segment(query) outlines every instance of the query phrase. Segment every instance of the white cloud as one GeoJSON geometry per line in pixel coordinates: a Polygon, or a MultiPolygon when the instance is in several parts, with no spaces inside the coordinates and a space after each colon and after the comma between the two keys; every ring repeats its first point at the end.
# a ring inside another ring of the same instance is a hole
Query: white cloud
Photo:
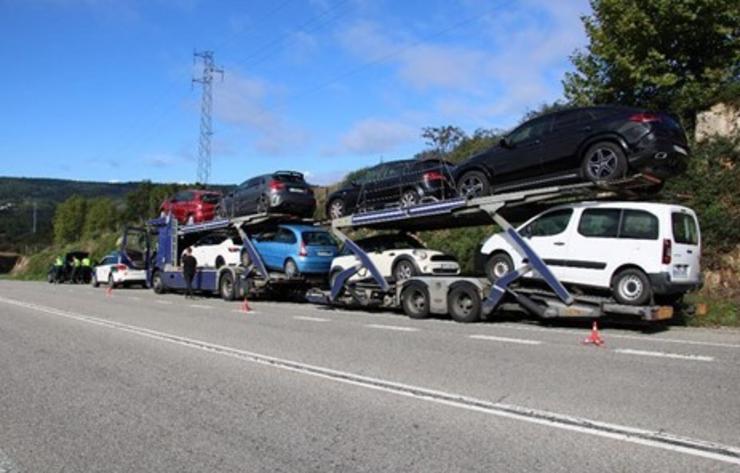
{"type": "Polygon", "coordinates": [[[302,171],[307,182],[316,185],[325,185],[323,186],[334,184],[342,180],[349,171],[343,170],[335,170],[331,171],[317,172],[306,171],[302,171]]]}
{"type": "Polygon", "coordinates": [[[362,155],[392,152],[401,145],[414,139],[418,135],[418,130],[400,121],[369,118],[355,124],[341,137],[339,146],[335,149],[328,150],[324,154],[333,155],[345,154],[362,155]]]}
{"type": "MultiPolygon", "coordinates": [[[[279,87],[268,83],[258,78],[243,75],[237,72],[229,72],[222,83],[214,84],[214,117],[218,120],[234,125],[246,133],[253,143],[254,148],[259,152],[270,155],[279,155],[307,142],[308,134],[303,128],[287,123],[281,114],[276,113],[274,103],[282,92],[279,87]]],[[[236,70],[231,67],[230,71],[236,70]]]]}
{"type": "Polygon", "coordinates": [[[555,100],[561,96],[561,85],[552,81],[554,71],[562,72],[564,63],[573,51],[586,42],[579,16],[590,11],[586,0],[563,2],[552,2],[548,0],[529,0],[493,10],[488,2],[468,2],[467,8],[484,12],[478,20],[464,27],[472,32],[464,37],[474,37],[479,43],[463,42],[455,45],[448,40],[443,44],[424,40],[408,31],[383,29],[377,24],[367,21],[360,21],[341,30],[338,37],[342,47],[366,63],[390,64],[401,82],[416,92],[436,95],[431,101],[437,104],[441,119],[456,121],[461,119],[501,125],[500,121],[505,120],[543,102],[555,100]]]}

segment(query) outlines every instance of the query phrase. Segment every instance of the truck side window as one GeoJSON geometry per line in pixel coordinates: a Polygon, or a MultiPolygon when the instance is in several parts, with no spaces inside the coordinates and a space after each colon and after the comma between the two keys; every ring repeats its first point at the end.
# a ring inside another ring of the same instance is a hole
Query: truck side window
{"type": "Polygon", "coordinates": [[[573,212],[572,209],[561,209],[543,215],[532,222],[526,227],[526,231],[529,236],[535,237],[550,236],[562,233],[567,227],[573,212]]]}
{"type": "Polygon", "coordinates": [[[620,209],[587,209],[583,211],[578,228],[578,233],[586,237],[609,238],[616,238],[618,233],[621,211],[620,209]]]}

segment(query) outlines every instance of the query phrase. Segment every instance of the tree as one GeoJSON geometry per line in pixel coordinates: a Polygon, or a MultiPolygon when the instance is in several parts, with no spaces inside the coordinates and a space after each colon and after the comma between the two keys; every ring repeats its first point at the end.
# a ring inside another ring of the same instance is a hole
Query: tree
{"type": "Polygon", "coordinates": [[[87,207],[87,214],[85,220],[83,231],[84,238],[90,238],[98,236],[106,232],[115,230],[119,217],[115,204],[111,199],[104,197],[88,200],[87,207]]]}
{"type": "Polygon", "coordinates": [[[446,159],[454,163],[458,163],[469,157],[489,149],[497,144],[504,134],[501,130],[479,128],[474,132],[472,136],[466,136],[458,143],[456,147],[447,154],[446,159]]]}
{"type": "Polygon", "coordinates": [[[569,103],[564,103],[559,100],[557,100],[551,103],[544,102],[540,104],[540,105],[533,109],[529,109],[524,115],[520,121],[522,123],[533,119],[545,114],[551,113],[566,109],[570,107],[569,103]]]}
{"type": "Polygon", "coordinates": [[[427,144],[437,151],[439,155],[444,156],[448,154],[453,149],[462,141],[466,138],[465,132],[459,127],[447,125],[448,126],[434,127],[426,127],[422,129],[422,134],[421,136],[427,140],[427,144]]]}
{"type": "Polygon", "coordinates": [[[74,195],[58,205],[55,211],[53,222],[54,228],[54,239],[56,243],[63,244],[78,241],[82,235],[85,222],[87,207],[87,201],[82,197],[78,195],[74,195]]]}
{"type": "Polygon", "coordinates": [[[737,81],[740,74],[740,46],[737,41],[740,28],[740,8],[735,0],[591,0],[593,15],[581,17],[590,43],[585,50],[578,51],[570,58],[576,68],[575,72],[567,73],[564,81],[565,97],[576,104],[615,103],[671,111],[677,114],[689,128],[693,128],[696,113],[710,104],[722,89],[737,81]]]}

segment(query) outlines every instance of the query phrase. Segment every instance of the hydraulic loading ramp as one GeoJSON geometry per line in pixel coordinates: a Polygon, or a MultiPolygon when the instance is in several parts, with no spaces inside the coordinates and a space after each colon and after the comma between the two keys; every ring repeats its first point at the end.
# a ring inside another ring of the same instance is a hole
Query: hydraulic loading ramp
{"type": "MultiPolygon", "coordinates": [[[[520,306],[541,316],[555,316],[564,310],[544,312],[541,304],[534,301],[526,294],[510,288],[511,284],[533,269],[544,281],[558,301],[560,307],[570,307],[576,300],[553,274],[544,262],[515,229],[507,217],[530,216],[542,206],[575,201],[635,197],[635,192],[656,184],[652,180],[639,175],[631,178],[606,184],[586,183],[547,187],[469,199],[461,197],[403,208],[393,208],[351,215],[331,221],[331,230],[359,260],[358,264],[341,272],[334,280],[329,294],[314,292],[309,294],[309,301],[320,303],[337,303],[344,292],[362,291],[367,295],[361,299],[353,295],[355,301],[360,299],[365,303],[371,300],[382,305],[400,306],[403,287],[399,287],[383,278],[366,253],[344,233],[349,230],[365,229],[415,231],[446,229],[468,226],[487,225],[494,222],[507,234],[511,242],[528,258],[525,265],[503,276],[490,286],[478,278],[448,277],[416,277],[400,286],[416,281],[429,285],[432,281],[446,290],[459,283],[465,283],[487,293],[482,298],[482,313],[487,316],[500,305],[505,294],[509,293],[520,306]],[[372,283],[355,284],[355,288],[350,288],[349,279],[364,268],[372,278],[372,283]]],[[[437,306],[437,314],[445,309],[437,306]]]]}

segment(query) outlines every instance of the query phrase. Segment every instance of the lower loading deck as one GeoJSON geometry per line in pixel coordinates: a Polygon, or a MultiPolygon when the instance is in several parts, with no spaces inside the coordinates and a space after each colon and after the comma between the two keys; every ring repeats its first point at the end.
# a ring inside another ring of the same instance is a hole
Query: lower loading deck
{"type": "Polygon", "coordinates": [[[389,283],[388,291],[384,290],[372,281],[362,281],[348,285],[340,295],[332,300],[329,291],[313,289],[307,293],[307,299],[315,304],[402,309],[410,318],[423,318],[433,315],[450,315],[453,320],[464,323],[482,320],[494,320],[498,314],[525,312],[543,319],[558,318],[587,319],[617,317],[653,321],[667,320],[673,318],[673,307],[656,305],[634,306],[619,304],[609,297],[582,295],[573,295],[573,302],[566,304],[550,291],[523,287],[509,288],[499,304],[492,306],[487,302],[492,285],[486,278],[466,277],[424,276],[412,278],[400,284],[389,283]]]}

